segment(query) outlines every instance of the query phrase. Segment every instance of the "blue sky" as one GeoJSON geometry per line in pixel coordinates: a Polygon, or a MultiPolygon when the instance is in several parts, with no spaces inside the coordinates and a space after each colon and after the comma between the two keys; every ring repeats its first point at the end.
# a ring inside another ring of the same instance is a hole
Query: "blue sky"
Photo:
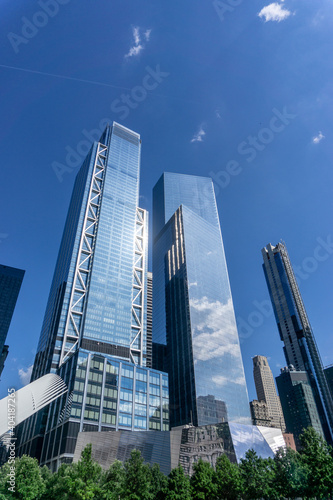
{"type": "Polygon", "coordinates": [[[236,315],[240,329],[242,351],[250,399],[255,397],[251,359],[256,353],[268,356],[275,377],[285,362],[272,311],[266,308],[269,299],[262,269],[261,247],[285,240],[293,264],[297,266],[300,288],[325,366],[333,363],[332,325],[333,321],[332,294],[333,249],[332,210],[332,105],[333,99],[332,34],[333,6],[330,0],[241,1],[185,0],[178,2],[84,0],[16,1],[2,0],[0,20],[2,37],[0,52],[1,106],[0,263],[25,269],[26,273],[7,340],[10,350],[0,385],[0,397],[5,396],[8,387],[21,387],[33,362],[75,175],[89,145],[105,122],[115,120],[140,133],[142,138],[141,203],[144,208],[151,209],[151,189],[164,170],[213,177],[216,183],[217,199],[236,315]]]}

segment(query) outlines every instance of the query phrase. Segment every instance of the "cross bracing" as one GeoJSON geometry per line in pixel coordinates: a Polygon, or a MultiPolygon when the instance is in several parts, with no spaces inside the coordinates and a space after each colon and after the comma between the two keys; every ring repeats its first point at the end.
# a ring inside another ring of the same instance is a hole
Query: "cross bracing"
{"type": "Polygon", "coordinates": [[[72,354],[77,350],[83,326],[85,307],[88,290],[93,257],[95,239],[96,239],[102,193],[106,166],[107,146],[98,143],[96,156],[84,219],[78,254],[71,293],[61,354],[59,364],[60,367],[66,360],[72,354]]]}
{"type": "Polygon", "coordinates": [[[132,310],[131,333],[130,354],[130,358],[133,363],[141,365],[143,364],[144,337],[144,324],[145,288],[146,262],[145,258],[146,244],[146,220],[147,214],[145,210],[137,208],[136,213],[136,225],[135,232],[134,255],[133,280],[132,310]]]}

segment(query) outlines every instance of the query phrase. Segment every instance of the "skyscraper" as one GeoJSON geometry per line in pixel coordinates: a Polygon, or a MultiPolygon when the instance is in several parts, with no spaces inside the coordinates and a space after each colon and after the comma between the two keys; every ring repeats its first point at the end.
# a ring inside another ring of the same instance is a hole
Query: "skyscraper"
{"type": "Polygon", "coordinates": [[[169,375],[170,395],[170,426],[177,426],[192,423],[197,426],[226,421],[251,424],[247,391],[236,323],[212,179],[171,173],[164,173],[155,186],[153,193],[153,347],[159,354],[154,356],[155,368],[164,366],[169,375]]]}
{"type": "Polygon", "coordinates": [[[308,376],[305,371],[297,371],[291,366],[281,369],[281,373],[276,379],[277,384],[286,421],[287,431],[293,434],[297,448],[301,448],[300,436],[305,429],[311,426],[316,430],[318,434],[324,437],[320,420],[314,399],[308,376]]]}
{"type": "Polygon", "coordinates": [[[279,243],[275,247],[270,244],[261,250],[264,262],[263,267],[266,280],[281,340],[284,344],[284,352],[287,364],[292,365],[298,370],[307,372],[313,392],[324,434],[328,442],[333,442],[333,402],[323,370],[322,363],[311,327],[305,309],[286,248],[285,243],[279,243]]]}
{"type": "Polygon", "coordinates": [[[22,282],[25,272],[24,270],[19,269],[3,265],[0,265],[0,377],[3,370],[5,361],[8,354],[8,345],[5,345],[7,335],[13,314],[22,282]]]}
{"type": "Polygon", "coordinates": [[[253,359],[253,372],[258,401],[264,401],[267,405],[268,413],[271,419],[271,426],[279,428],[285,433],[285,423],[280,401],[275,385],[274,378],[266,357],[257,355],[253,359]]]}
{"type": "Polygon", "coordinates": [[[146,211],[138,207],[141,140],[138,134],[114,122],[112,126],[107,127],[99,142],[94,143],[76,178],[43,324],[32,375],[32,381],[48,372],[55,372],[63,378],[69,389],[67,394],[52,403],[47,414],[40,412],[26,422],[21,432],[19,453],[29,453],[55,469],[60,463],[72,460],[78,432],[123,429],[133,430],[168,429],[168,376],[146,368],[147,328],[147,241],[148,215],[146,211]]]}
{"type": "Polygon", "coordinates": [[[332,397],[333,397],[333,365],[332,365],[325,368],[324,369],[324,374],[325,374],[332,397]]]}

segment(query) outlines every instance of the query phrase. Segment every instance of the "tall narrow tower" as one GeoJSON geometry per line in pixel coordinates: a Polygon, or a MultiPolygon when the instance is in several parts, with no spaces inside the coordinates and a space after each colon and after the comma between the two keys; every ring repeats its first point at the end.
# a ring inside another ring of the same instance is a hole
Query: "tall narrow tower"
{"type": "Polygon", "coordinates": [[[279,396],[278,396],[275,385],[274,378],[266,357],[257,355],[253,359],[253,372],[257,395],[259,401],[264,401],[267,405],[268,413],[271,419],[271,426],[279,428],[285,433],[285,423],[282,409],[279,396]]]}
{"type": "Polygon", "coordinates": [[[53,403],[48,412],[40,412],[26,422],[20,437],[20,454],[25,453],[38,457],[42,463],[56,469],[60,463],[72,460],[78,432],[123,429],[131,430],[168,429],[168,380],[166,375],[146,368],[147,332],[147,241],[148,215],[146,211],[138,207],[141,139],[138,134],[118,124],[107,127],[99,142],[94,143],[77,176],[61,244],[33,370],[32,381],[50,371],[58,373],[68,385],[68,393],[53,403]]]}
{"type": "Polygon", "coordinates": [[[279,242],[275,247],[270,244],[261,250],[264,262],[263,267],[266,280],[281,340],[284,344],[284,352],[287,365],[292,365],[298,370],[307,372],[314,395],[324,434],[328,442],[333,442],[333,402],[323,370],[322,362],[319,353],[295,277],[285,244],[279,242]]]}
{"type": "Polygon", "coordinates": [[[168,371],[170,383],[170,419],[172,427],[192,423],[197,426],[227,421],[247,424],[251,423],[247,391],[236,323],[212,179],[171,173],[164,173],[154,187],[153,200],[153,345],[157,353],[165,352],[165,360],[159,354],[152,359],[168,371]]]}

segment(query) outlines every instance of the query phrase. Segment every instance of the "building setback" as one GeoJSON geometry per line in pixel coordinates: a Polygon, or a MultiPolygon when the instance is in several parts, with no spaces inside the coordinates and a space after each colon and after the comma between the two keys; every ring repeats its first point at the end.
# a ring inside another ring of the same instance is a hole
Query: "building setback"
{"type": "Polygon", "coordinates": [[[266,403],[269,416],[271,420],[271,426],[273,427],[280,428],[284,433],[285,429],[285,423],[280,401],[275,385],[274,378],[266,357],[257,355],[253,359],[253,372],[257,395],[259,401],[263,401],[266,403]]]}
{"type": "Polygon", "coordinates": [[[292,365],[298,370],[307,372],[325,437],[329,443],[333,443],[333,400],[323,370],[322,362],[300,293],[285,244],[279,242],[276,246],[268,245],[262,250],[264,272],[280,336],[284,344],[284,352],[287,364],[292,365]]]}
{"type": "Polygon", "coordinates": [[[4,265],[0,265],[0,377],[3,370],[5,361],[7,357],[9,345],[5,345],[8,332],[19,293],[25,272],[24,270],[19,269],[4,265]]]}
{"type": "Polygon", "coordinates": [[[138,206],[141,144],[140,135],[114,122],[112,126],[108,126],[99,141],[94,143],[76,178],[40,337],[32,377],[32,381],[50,371],[59,374],[68,385],[68,393],[50,405],[48,411],[38,413],[25,422],[19,433],[19,454],[27,453],[40,459],[41,464],[46,464],[54,470],[62,463],[72,461],[78,433],[84,431],[169,429],[168,402],[168,375],[147,368],[147,281],[148,213],[138,206]]]}
{"type": "Polygon", "coordinates": [[[222,421],[236,422],[246,424],[251,422],[248,397],[228,275],[212,179],[172,173],[164,173],[155,186],[153,192],[153,326],[154,368],[167,370],[169,377],[170,403],[170,422],[172,427],[189,424],[196,426],[215,424],[222,421]]]}

